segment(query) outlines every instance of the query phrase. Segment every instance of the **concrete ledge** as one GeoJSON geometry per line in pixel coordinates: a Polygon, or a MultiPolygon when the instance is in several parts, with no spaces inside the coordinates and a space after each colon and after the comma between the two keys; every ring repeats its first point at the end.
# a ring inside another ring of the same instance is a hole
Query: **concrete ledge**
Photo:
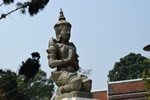
{"type": "Polygon", "coordinates": [[[86,98],[76,97],[72,97],[74,98],[65,98],[61,100],[98,100],[98,99],[86,98]]]}
{"type": "Polygon", "coordinates": [[[88,92],[75,91],[71,91],[73,92],[62,94],[64,95],[56,96],[56,99],[54,100],[88,100],[88,99],[87,98],[89,98],[89,100],[90,100],[94,100],[92,98],[92,93],[88,92]],[[80,99],[78,98],[85,98],[87,99],[80,99]],[[79,99],[73,99],[76,98],[77,98],[79,99]]]}

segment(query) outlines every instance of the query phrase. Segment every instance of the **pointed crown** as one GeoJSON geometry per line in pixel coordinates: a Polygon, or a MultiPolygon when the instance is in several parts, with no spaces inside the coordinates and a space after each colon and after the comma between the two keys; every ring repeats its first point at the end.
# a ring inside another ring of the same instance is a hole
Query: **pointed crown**
{"type": "Polygon", "coordinates": [[[63,13],[62,9],[60,9],[60,14],[58,20],[58,21],[54,26],[54,28],[60,26],[58,25],[63,25],[63,24],[67,25],[71,27],[71,24],[67,21],[66,20],[66,19],[63,13]]]}

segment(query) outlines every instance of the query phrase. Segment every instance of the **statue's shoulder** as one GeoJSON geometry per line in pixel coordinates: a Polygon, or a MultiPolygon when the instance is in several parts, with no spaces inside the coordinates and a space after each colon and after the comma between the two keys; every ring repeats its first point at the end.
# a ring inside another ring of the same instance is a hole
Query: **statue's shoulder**
{"type": "Polygon", "coordinates": [[[56,46],[56,41],[53,37],[51,38],[50,38],[49,42],[48,47],[52,46],[56,46]]]}
{"type": "Polygon", "coordinates": [[[57,51],[58,47],[58,46],[55,39],[53,38],[52,37],[49,41],[47,52],[50,53],[55,53],[57,51]]]}

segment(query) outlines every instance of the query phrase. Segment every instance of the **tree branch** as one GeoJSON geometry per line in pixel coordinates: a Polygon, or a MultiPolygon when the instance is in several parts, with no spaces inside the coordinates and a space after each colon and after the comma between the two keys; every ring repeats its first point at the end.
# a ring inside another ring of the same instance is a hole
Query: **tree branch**
{"type": "Polygon", "coordinates": [[[5,14],[1,14],[0,20],[4,18],[7,18],[5,17],[12,13],[20,9],[25,8],[29,5],[28,4],[24,4],[26,5],[23,5],[19,7],[18,7],[15,9],[5,14]]]}
{"type": "Polygon", "coordinates": [[[1,3],[0,6],[1,6],[5,3],[1,3]]]}

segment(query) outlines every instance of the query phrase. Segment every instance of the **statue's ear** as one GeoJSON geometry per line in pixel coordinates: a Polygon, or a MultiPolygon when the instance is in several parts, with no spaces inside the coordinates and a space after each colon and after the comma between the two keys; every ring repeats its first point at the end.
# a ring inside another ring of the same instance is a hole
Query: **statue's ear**
{"type": "Polygon", "coordinates": [[[60,33],[62,29],[62,25],[58,26],[57,26],[54,28],[55,30],[56,35],[60,35],[60,33]]]}

